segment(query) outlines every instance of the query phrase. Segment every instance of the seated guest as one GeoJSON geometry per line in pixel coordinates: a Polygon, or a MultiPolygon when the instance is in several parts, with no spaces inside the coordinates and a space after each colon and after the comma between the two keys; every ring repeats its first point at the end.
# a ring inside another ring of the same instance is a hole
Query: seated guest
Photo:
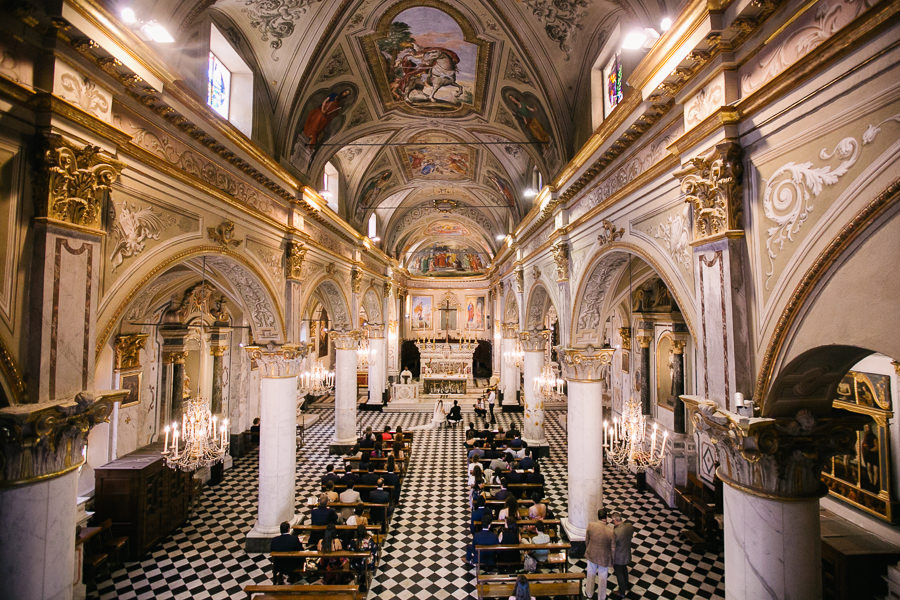
{"type": "Polygon", "coordinates": [[[484,396],[479,396],[474,407],[474,411],[477,417],[484,419],[487,415],[487,410],[485,406],[484,396]]]}
{"type": "MultiPolygon", "coordinates": [[[[328,500],[326,494],[320,494],[316,508],[312,509],[311,514],[310,524],[316,526],[325,526],[332,522],[336,522],[338,518],[337,514],[332,508],[328,507],[328,500]]],[[[311,531],[309,542],[313,546],[322,536],[322,531],[311,531]]]]}
{"type": "Polygon", "coordinates": [[[381,437],[382,441],[387,442],[392,441],[393,437],[390,426],[386,425],[383,430],[381,437]]]}
{"type": "Polygon", "coordinates": [[[484,458],[491,459],[495,459],[502,456],[503,452],[497,449],[497,443],[495,440],[491,440],[486,443],[489,445],[489,448],[485,450],[484,458]]]}
{"type": "MultiPolygon", "coordinates": [[[[289,582],[296,581],[298,577],[297,573],[303,568],[303,558],[297,557],[273,557],[272,559],[275,585],[282,585],[285,573],[289,582]]],[[[282,522],[280,525],[280,535],[272,539],[270,546],[270,552],[285,552],[302,551],[303,547],[297,536],[291,532],[291,527],[289,522],[282,522]]]]}
{"type": "MultiPolygon", "coordinates": [[[[531,538],[530,543],[535,544],[549,544],[551,540],[549,536],[545,531],[545,525],[542,521],[535,525],[537,533],[531,538]]],[[[547,561],[549,554],[549,550],[535,550],[533,554],[535,558],[539,563],[543,563],[547,561]]]]}
{"type": "Polygon", "coordinates": [[[514,519],[512,520],[518,519],[518,501],[515,495],[509,495],[506,499],[504,508],[501,509],[498,516],[498,520],[514,519]]]}
{"type": "MultiPolygon", "coordinates": [[[[482,528],[473,535],[473,543],[467,551],[467,557],[471,565],[476,557],[475,546],[482,545],[495,545],[499,544],[499,539],[495,533],[490,529],[491,522],[490,518],[486,518],[480,524],[482,528]]],[[[495,564],[495,551],[482,551],[480,554],[480,563],[483,568],[492,568],[495,564]]]]}
{"type": "MultiPolygon", "coordinates": [[[[347,558],[331,557],[321,557],[318,566],[319,570],[324,572],[323,582],[327,585],[332,585],[339,584],[342,577],[342,570],[347,561],[347,558]]],[[[323,537],[319,541],[317,545],[317,550],[324,554],[341,551],[343,546],[337,534],[336,527],[332,524],[327,527],[323,537]]]]}
{"type": "Polygon", "coordinates": [[[539,463],[535,463],[533,471],[525,474],[525,482],[531,484],[544,484],[545,480],[544,476],[540,471],[540,467],[539,463]]]}
{"type": "Polygon", "coordinates": [[[393,442],[393,446],[392,450],[393,454],[393,458],[398,461],[402,461],[405,460],[404,442],[395,438],[393,442]]]}
{"type": "MultiPolygon", "coordinates": [[[[500,545],[515,545],[520,543],[519,529],[515,519],[506,518],[505,527],[501,533],[500,540],[500,545]]],[[[498,562],[510,563],[517,562],[520,556],[520,550],[507,550],[498,552],[497,557],[498,562]]]]}
{"type": "MultiPolygon", "coordinates": [[[[377,544],[364,525],[357,526],[356,534],[350,541],[348,545],[349,549],[356,552],[370,552],[371,556],[368,562],[368,569],[374,572],[377,554],[377,544]]],[[[367,562],[363,559],[351,559],[351,567],[356,571],[358,584],[362,586],[366,583],[366,579],[364,570],[367,562]]]]}
{"type": "Polygon", "coordinates": [[[354,514],[351,515],[346,521],[346,525],[368,525],[368,520],[366,516],[364,516],[365,506],[359,503],[354,510],[354,514]]]}
{"type": "Polygon", "coordinates": [[[500,489],[493,494],[493,499],[502,501],[507,499],[511,495],[507,487],[508,482],[505,476],[500,479],[500,489]]]}
{"type": "Polygon", "coordinates": [[[391,491],[393,502],[396,504],[399,500],[401,489],[400,479],[395,470],[395,463],[393,457],[389,457],[386,466],[386,472],[383,476],[385,486],[391,491]]]}
{"type": "Polygon", "coordinates": [[[329,481],[336,482],[340,479],[334,471],[334,465],[330,464],[326,468],[326,473],[321,479],[321,483],[325,484],[329,481]]]}
{"type": "Polygon", "coordinates": [[[485,480],[482,467],[479,463],[475,463],[470,473],[468,480],[467,485],[471,487],[478,483],[483,484],[485,480]]]}
{"type": "Polygon", "coordinates": [[[535,462],[530,454],[526,449],[524,457],[519,459],[517,465],[517,469],[522,470],[529,470],[534,468],[535,462]]]}
{"type": "Polygon", "coordinates": [[[515,586],[513,591],[513,595],[509,597],[509,600],[535,600],[535,597],[531,595],[530,588],[530,584],[528,578],[524,574],[520,574],[517,578],[515,586]]]}
{"type": "Polygon", "coordinates": [[[339,494],[334,490],[334,481],[327,481],[323,486],[323,492],[328,499],[328,503],[337,502],[339,498],[339,494]]]}
{"type": "Polygon", "coordinates": [[[525,482],[525,476],[522,472],[512,469],[507,473],[505,474],[507,479],[508,484],[519,484],[525,482]]]}
{"type": "Polygon", "coordinates": [[[372,451],[370,455],[371,458],[384,458],[384,442],[378,438],[374,443],[372,451]]]}
{"type": "Polygon", "coordinates": [[[511,440],[518,438],[520,438],[520,432],[515,424],[513,423],[507,433],[507,438],[511,440]]]}
{"type": "Polygon", "coordinates": [[[491,460],[489,464],[489,468],[495,471],[499,471],[508,470],[509,465],[507,461],[503,457],[499,457],[491,460]]]}
{"type": "Polygon", "coordinates": [[[375,463],[370,461],[367,472],[362,475],[360,479],[359,483],[363,485],[376,485],[377,481],[379,477],[375,472],[375,463]]]}
{"type": "MultiPolygon", "coordinates": [[[[347,489],[340,493],[339,498],[341,503],[348,504],[355,504],[361,502],[361,497],[358,491],[354,490],[354,483],[347,483],[347,489]]],[[[353,514],[353,507],[342,507],[341,512],[341,517],[344,521],[353,514]]]]}
{"type": "Polygon", "coordinates": [[[473,534],[476,532],[480,522],[486,519],[490,520],[493,516],[490,508],[486,507],[485,499],[483,497],[475,498],[475,508],[472,513],[470,526],[473,534]]]}
{"type": "Polygon", "coordinates": [[[250,428],[250,437],[253,444],[259,445],[260,437],[260,418],[254,418],[252,426],[250,428]]]}
{"type": "Polygon", "coordinates": [[[374,448],[375,442],[374,436],[371,427],[367,427],[363,436],[363,437],[358,440],[358,444],[360,448],[360,450],[364,451],[367,449],[372,450],[370,449],[374,448]]]}
{"type": "Polygon", "coordinates": [[[462,421],[461,408],[460,408],[457,400],[454,400],[453,406],[451,408],[446,418],[449,424],[454,425],[458,424],[462,421]]]}
{"type": "Polygon", "coordinates": [[[509,450],[515,459],[520,459],[524,458],[526,454],[526,450],[525,446],[521,444],[518,446],[514,445],[516,441],[522,442],[521,438],[516,438],[510,442],[510,450],[509,450]]]}
{"type": "Polygon", "coordinates": [[[543,503],[542,495],[539,491],[535,491],[532,495],[533,502],[532,506],[529,507],[528,514],[529,519],[543,519],[547,518],[548,509],[545,503],[543,503]]]}
{"type": "Polygon", "coordinates": [[[474,423],[470,421],[469,426],[466,432],[464,445],[468,448],[471,448],[474,444],[478,436],[478,432],[476,431],[474,423]]]}
{"type": "Polygon", "coordinates": [[[344,475],[340,479],[340,483],[346,486],[354,485],[358,482],[359,478],[356,474],[352,472],[351,467],[348,465],[346,468],[344,475]]]}
{"type": "MultiPolygon", "coordinates": [[[[377,482],[377,488],[369,494],[369,499],[372,504],[386,504],[390,505],[391,498],[391,494],[384,489],[384,480],[380,478],[377,482]]],[[[389,505],[387,508],[383,507],[373,507],[370,512],[373,522],[377,524],[379,523],[383,525],[382,531],[385,531],[387,522],[391,509],[389,505]]]]}
{"type": "Polygon", "coordinates": [[[481,448],[476,446],[471,449],[468,454],[469,459],[479,459],[484,457],[485,451],[481,448]]]}

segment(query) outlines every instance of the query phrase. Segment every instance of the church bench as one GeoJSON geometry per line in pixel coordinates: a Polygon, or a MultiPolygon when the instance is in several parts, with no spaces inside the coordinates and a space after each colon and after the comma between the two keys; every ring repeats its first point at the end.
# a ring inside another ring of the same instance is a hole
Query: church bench
{"type": "MultiPolygon", "coordinates": [[[[529,581],[531,595],[536,597],[551,596],[557,597],[564,596],[576,599],[581,597],[582,582],[585,578],[585,573],[545,574],[541,573],[525,574],[529,581]]],[[[478,598],[507,598],[512,595],[515,587],[516,576],[504,575],[479,575],[477,583],[477,590],[478,598]]]]}
{"type": "Polygon", "coordinates": [[[501,566],[513,566],[517,568],[523,566],[524,553],[536,550],[548,550],[550,553],[547,560],[539,563],[554,567],[558,567],[561,573],[566,572],[568,567],[568,553],[571,548],[571,543],[560,543],[538,544],[522,543],[518,544],[475,545],[476,559],[476,575],[481,575],[481,551],[488,551],[494,552],[512,550],[518,550],[520,554],[520,560],[513,563],[497,563],[501,566]]]}
{"type": "MultiPolygon", "coordinates": [[[[369,565],[373,555],[367,551],[358,552],[352,551],[321,552],[313,550],[302,550],[300,551],[278,552],[270,552],[270,558],[296,558],[301,560],[301,567],[293,573],[307,579],[317,579],[335,571],[319,569],[319,560],[323,558],[343,558],[349,561],[357,560],[361,561],[362,568],[354,573],[349,562],[338,572],[345,573],[358,580],[361,574],[364,581],[357,581],[363,589],[367,589],[372,575],[369,565]]],[[[281,575],[289,575],[289,573],[278,574],[273,568],[273,578],[279,579],[281,575]]]]}
{"type": "MultiPolygon", "coordinates": [[[[530,498],[534,492],[540,492],[543,496],[545,483],[508,483],[507,488],[509,491],[514,493],[517,498],[521,501],[522,498],[530,498]]],[[[489,484],[484,486],[487,492],[493,488],[500,489],[500,484],[489,484]]]]}
{"type": "Polygon", "coordinates": [[[320,599],[343,600],[363,600],[365,596],[356,585],[339,586],[331,585],[249,585],[244,587],[244,591],[247,595],[247,600],[316,600],[320,599]]]}
{"type": "MultiPolygon", "coordinates": [[[[296,533],[303,535],[315,532],[324,532],[328,527],[324,525],[296,524],[292,526],[292,530],[296,533]]],[[[358,526],[354,525],[339,524],[335,526],[340,538],[346,539],[355,537],[358,526]]],[[[383,526],[376,524],[366,524],[366,529],[372,536],[376,543],[380,546],[383,542],[384,536],[381,532],[383,526]]],[[[308,540],[304,541],[301,537],[301,543],[306,544],[308,540]]]]}

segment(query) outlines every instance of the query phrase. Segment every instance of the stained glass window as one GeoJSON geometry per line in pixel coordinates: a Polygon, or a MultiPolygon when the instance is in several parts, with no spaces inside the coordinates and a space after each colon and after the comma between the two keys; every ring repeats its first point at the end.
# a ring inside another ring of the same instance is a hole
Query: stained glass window
{"type": "Polygon", "coordinates": [[[208,81],[208,103],[214,110],[227,119],[229,115],[230,85],[231,81],[231,73],[219,59],[211,52],[209,56],[208,81]]]}
{"type": "Polygon", "coordinates": [[[623,76],[621,63],[619,60],[618,55],[616,55],[611,63],[608,76],[608,98],[610,110],[623,100],[622,85],[623,76]]]}

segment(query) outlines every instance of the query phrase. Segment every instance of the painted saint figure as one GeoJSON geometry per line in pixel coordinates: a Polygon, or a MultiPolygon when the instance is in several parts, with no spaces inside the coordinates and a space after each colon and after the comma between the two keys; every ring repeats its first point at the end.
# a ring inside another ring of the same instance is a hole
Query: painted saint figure
{"type": "Polygon", "coordinates": [[[307,117],[303,129],[304,135],[308,138],[307,145],[314,148],[318,146],[320,142],[320,136],[328,125],[337,115],[341,109],[341,102],[350,95],[351,90],[345,89],[339,93],[333,92],[328,94],[320,106],[312,110],[307,117]]]}

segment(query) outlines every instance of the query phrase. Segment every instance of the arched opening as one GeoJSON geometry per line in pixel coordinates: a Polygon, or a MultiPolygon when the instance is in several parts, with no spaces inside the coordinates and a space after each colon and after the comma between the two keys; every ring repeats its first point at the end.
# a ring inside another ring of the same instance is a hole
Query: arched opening
{"type": "Polygon", "coordinates": [[[485,340],[479,340],[476,348],[473,353],[472,362],[472,372],[474,378],[490,379],[493,373],[492,360],[492,346],[490,342],[485,340]]]}
{"type": "Polygon", "coordinates": [[[407,369],[411,372],[414,379],[419,379],[420,375],[421,367],[420,353],[415,340],[404,340],[401,345],[401,349],[400,353],[401,359],[401,370],[407,369]]]}

